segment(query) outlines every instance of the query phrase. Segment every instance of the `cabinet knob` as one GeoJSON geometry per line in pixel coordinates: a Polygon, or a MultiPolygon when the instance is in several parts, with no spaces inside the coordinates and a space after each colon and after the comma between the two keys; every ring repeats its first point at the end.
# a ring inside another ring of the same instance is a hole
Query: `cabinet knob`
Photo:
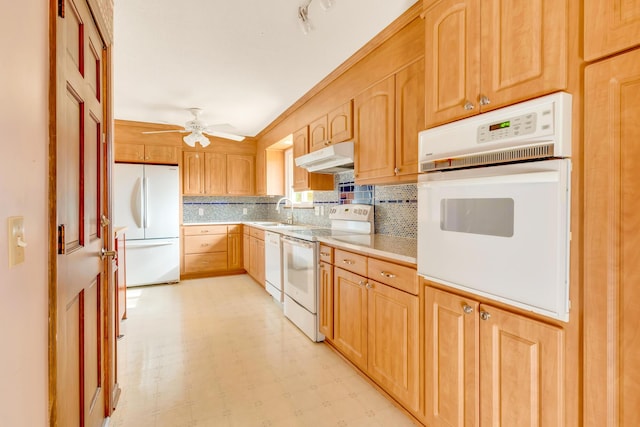
{"type": "Polygon", "coordinates": [[[352,265],[355,264],[355,261],[349,259],[345,259],[344,261],[343,259],[343,263],[348,265],[352,265]]]}
{"type": "Polygon", "coordinates": [[[481,106],[489,105],[490,103],[490,102],[489,98],[484,95],[483,94],[480,98],[479,103],[481,106]]]}
{"type": "Polygon", "coordinates": [[[396,276],[395,274],[383,271],[380,272],[381,276],[388,278],[395,278],[396,276]]]}
{"type": "Polygon", "coordinates": [[[329,257],[330,255],[330,253],[328,252],[320,252],[320,255],[323,256],[329,257]]]}
{"type": "Polygon", "coordinates": [[[463,107],[465,109],[463,110],[469,111],[473,110],[475,108],[474,104],[467,100],[466,101],[463,107]]]}
{"type": "Polygon", "coordinates": [[[469,314],[471,314],[473,311],[473,307],[470,306],[466,304],[463,307],[463,309],[464,313],[469,314]]]}
{"type": "Polygon", "coordinates": [[[368,286],[368,283],[365,281],[360,280],[358,283],[360,286],[368,286]]]}
{"type": "Polygon", "coordinates": [[[396,175],[400,173],[400,169],[396,167],[395,169],[394,167],[394,172],[396,175]]]}
{"type": "Polygon", "coordinates": [[[373,287],[373,285],[371,283],[367,282],[366,281],[365,287],[368,289],[372,289],[373,287]]]}
{"type": "Polygon", "coordinates": [[[489,313],[485,311],[481,311],[480,314],[480,318],[483,320],[489,320],[491,316],[490,313],[489,313]]]}

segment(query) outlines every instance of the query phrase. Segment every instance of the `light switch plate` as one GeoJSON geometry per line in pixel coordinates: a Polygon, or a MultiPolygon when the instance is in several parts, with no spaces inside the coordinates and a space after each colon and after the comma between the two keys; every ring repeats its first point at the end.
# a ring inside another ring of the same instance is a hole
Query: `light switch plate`
{"type": "Polygon", "coordinates": [[[9,255],[9,267],[14,266],[24,262],[25,261],[24,236],[24,218],[21,216],[8,217],[8,233],[9,255]],[[22,246],[18,244],[22,242],[22,246]]]}

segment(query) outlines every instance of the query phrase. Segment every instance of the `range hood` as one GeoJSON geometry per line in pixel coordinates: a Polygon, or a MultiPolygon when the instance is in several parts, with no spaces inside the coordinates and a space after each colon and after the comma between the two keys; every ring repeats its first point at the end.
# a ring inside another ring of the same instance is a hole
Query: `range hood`
{"type": "Polygon", "coordinates": [[[295,162],[296,166],[306,169],[310,172],[326,174],[333,174],[353,170],[354,154],[354,141],[348,141],[329,146],[302,156],[295,158],[295,162]]]}

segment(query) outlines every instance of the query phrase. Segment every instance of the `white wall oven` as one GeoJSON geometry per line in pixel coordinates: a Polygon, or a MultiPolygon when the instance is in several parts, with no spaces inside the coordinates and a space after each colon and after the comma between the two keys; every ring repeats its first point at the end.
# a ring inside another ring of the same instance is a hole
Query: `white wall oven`
{"type": "Polygon", "coordinates": [[[427,279],[560,320],[568,321],[570,304],[568,293],[569,289],[571,98],[567,93],[556,93],[425,131],[420,133],[419,152],[421,173],[418,185],[418,273],[427,279]]]}

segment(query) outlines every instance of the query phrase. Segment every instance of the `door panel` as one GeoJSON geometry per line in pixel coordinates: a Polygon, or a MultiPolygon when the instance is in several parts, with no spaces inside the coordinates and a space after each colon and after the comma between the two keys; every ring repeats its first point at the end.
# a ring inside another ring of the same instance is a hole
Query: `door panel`
{"type": "Polygon", "coordinates": [[[363,370],[367,370],[367,292],[365,286],[366,278],[338,268],[334,268],[334,342],[337,348],[352,362],[363,370]]]}

